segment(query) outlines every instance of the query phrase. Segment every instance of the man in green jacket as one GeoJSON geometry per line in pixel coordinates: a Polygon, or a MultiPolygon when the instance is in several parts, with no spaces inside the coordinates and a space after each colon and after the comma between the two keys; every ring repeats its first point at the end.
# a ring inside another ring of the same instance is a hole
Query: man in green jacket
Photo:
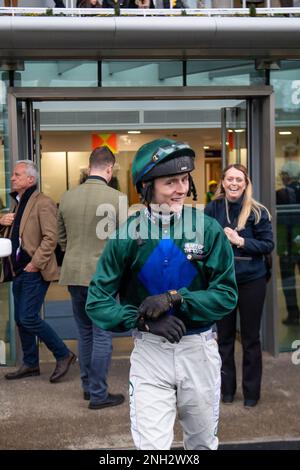
{"type": "Polygon", "coordinates": [[[133,181],[145,204],[145,209],[132,216],[107,243],[89,288],[86,310],[88,314],[100,328],[122,331],[134,328],[135,347],[131,357],[130,386],[130,401],[131,429],[134,442],[138,449],[170,449],[172,442],[176,408],[184,433],[184,445],[186,449],[214,449],[218,447],[217,431],[220,391],[220,358],[212,327],[215,321],[230,313],[236,307],[237,295],[231,247],[219,224],[191,206],[184,206],[185,198],[192,193],[196,197],[195,187],[190,174],[194,167],[194,151],[186,144],[167,139],[158,139],[144,145],[138,150],[132,167],[133,181]],[[120,303],[115,299],[119,292],[120,303]]]}
{"type": "Polygon", "coordinates": [[[89,175],[84,183],[66,192],[62,197],[59,208],[58,224],[59,242],[65,254],[61,271],[60,284],[67,285],[71,296],[73,311],[79,334],[79,361],[84,400],[90,400],[89,409],[100,409],[105,407],[120,405],[124,400],[123,394],[109,394],[106,380],[112,352],[112,339],[111,332],[103,330],[95,325],[86,314],[85,307],[89,283],[95,271],[97,262],[102,253],[107,238],[110,232],[115,230],[119,222],[127,219],[127,196],[107,185],[111,179],[115,162],[115,157],[108,147],[95,148],[89,159],[89,175]]]}

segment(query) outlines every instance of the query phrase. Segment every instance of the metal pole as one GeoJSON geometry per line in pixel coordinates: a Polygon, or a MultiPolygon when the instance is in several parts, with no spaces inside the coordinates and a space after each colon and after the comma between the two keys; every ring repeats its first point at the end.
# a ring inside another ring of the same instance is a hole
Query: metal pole
{"type": "Polygon", "coordinates": [[[34,160],[33,149],[34,149],[33,134],[34,130],[33,129],[33,106],[32,101],[26,101],[26,120],[27,140],[27,158],[30,160],[34,160]]]}
{"type": "Polygon", "coordinates": [[[221,123],[222,143],[222,170],[226,167],[227,163],[227,148],[226,144],[227,138],[227,125],[226,112],[226,108],[222,108],[221,111],[221,123]]]}

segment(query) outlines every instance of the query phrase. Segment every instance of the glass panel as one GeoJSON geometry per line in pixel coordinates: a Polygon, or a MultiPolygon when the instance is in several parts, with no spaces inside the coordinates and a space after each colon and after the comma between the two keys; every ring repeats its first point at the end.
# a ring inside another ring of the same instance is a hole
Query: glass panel
{"type": "Polygon", "coordinates": [[[29,87],[98,87],[98,62],[87,62],[67,60],[65,61],[42,62],[40,61],[29,61],[25,62],[25,67],[24,71],[18,73],[20,77],[20,82],[16,86],[29,87]]]}
{"type": "Polygon", "coordinates": [[[187,63],[187,85],[192,86],[237,86],[260,85],[264,84],[264,70],[255,70],[255,62],[247,60],[189,60],[187,63]]]}
{"type": "MultiPolygon", "coordinates": [[[[6,213],[9,209],[10,174],[9,163],[9,155],[7,123],[7,100],[6,96],[7,78],[7,73],[3,72],[0,75],[0,159],[0,213],[6,213]]],[[[12,318],[12,311],[10,301],[10,283],[0,284],[0,364],[9,364],[14,358],[14,322],[12,318]]]]}
{"type": "Polygon", "coordinates": [[[102,86],[108,87],[119,86],[183,86],[182,69],[182,61],[158,61],[154,62],[140,61],[102,61],[102,86]]]}
{"type": "MultiPolygon", "coordinates": [[[[208,184],[212,179],[219,179],[221,168],[221,108],[243,107],[244,100],[238,100],[185,100],[111,101],[61,101],[37,102],[33,104],[34,109],[40,109],[42,153],[41,162],[42,175],[41,179],[42,190],[58,203],[64,191],[79,184],[80,179],[88,165],[88,159],[93,147],[105,144],[109,144],[116,155],[116,162],[114,177],[121,191],[128,194],[130,206],[137,203],[139,199],[131,180],[131,165],[137,149],[143,144],[159,137],[166,137],[188,142],[196,152],[196,167],[193,176],[197,188],[199,205],[205,203],[208,184]]],[[[44,312],[45,318],[63,339],[72,340],[77,337],[69,294],[66,288],[52,282],[47,293],[44,312]]],[[[50,357],[43,352],[43,358],[50,357]]],[[[190,198],[187,203],[193,203],[190,198]]]]}
{"type": "Polygon", "coordinates": [[[300,330],[299,321],[300,289],[300,277],[299,273],[300,263],[300,151],[299,147],[300,139],[300,115],[299,111],[300,97],[300,61],[282,61],[280,71],[271,72],[271,83],[274,87],[276,99],[276,152],[275,157],[277,220],[277,282],[279,309],[279,331],[280,347],[282,351],[293,349],[292,342],[299,338],[300,330]]]}
{"type": "Polygon", "coordinates": [[[248,165],[247,133],[247,115],[246,110],[247,104],[245,100],[238,107],[226,108],[222,108],[222,155],[223,165],[224,169],[228,165],[237,163],[244,165],[247,169],[248,165]]]}

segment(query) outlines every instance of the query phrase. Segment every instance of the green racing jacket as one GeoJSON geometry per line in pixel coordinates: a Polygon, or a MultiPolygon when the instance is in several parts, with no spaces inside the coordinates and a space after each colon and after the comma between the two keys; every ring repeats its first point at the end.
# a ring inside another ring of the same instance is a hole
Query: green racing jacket
{"type": "Polygon", "coordinates": [[[135,327],[140,304],[147,296],[160,294],[175,289],[181,294],[183,301],[176,314],[185,324],[189,334],[211,325],[234,309],[237,302],[237,290],[235,278],[232,248],[220,225],[216,221],[195,208],[185,206],[180,216],[174,216],[173,222],[167,228],[146,209],[130,217],[108,241],[98,262],[96,270],[89,287],[86,309],[88,315],[96,325],[105,330],[126,331],[135,327]]]}

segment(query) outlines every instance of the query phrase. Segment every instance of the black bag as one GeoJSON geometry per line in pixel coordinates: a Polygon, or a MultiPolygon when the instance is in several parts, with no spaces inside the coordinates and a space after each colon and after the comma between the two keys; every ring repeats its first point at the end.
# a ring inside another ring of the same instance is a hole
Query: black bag
{"type": "MultiPolygon", "coordinates": [[[[10,257],[6,257],[4,258],[0,258],[0,283],[9,282],[13,280],[11,263],[11,259],[10,257]]],[[[2,226],[1,236],[3,236],[3,238],[9,238],[10,232],[10,227],[7,227],[3,228],[2,226]]]]}
{"type": "Polygon", "coordinates": [[[0,261],[0,283],[11,282],[13,279],[10,261],[9,258],[1,258],[0,261]]]}

